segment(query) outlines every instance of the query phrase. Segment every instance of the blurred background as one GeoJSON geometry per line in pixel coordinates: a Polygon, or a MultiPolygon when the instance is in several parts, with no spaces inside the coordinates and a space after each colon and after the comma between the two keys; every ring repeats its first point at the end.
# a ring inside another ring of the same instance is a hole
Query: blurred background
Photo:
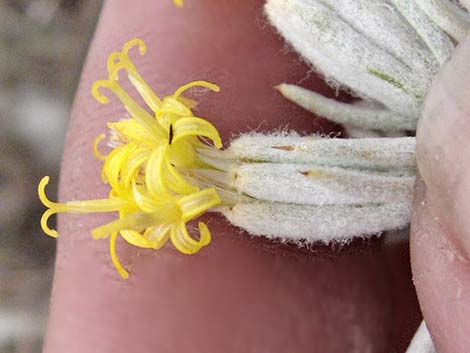
{"type": "Polygon", "coordinates": [[[101,0],[0,0],[0,353],[20,353],[41,352],[42,342],[46,324],[53,273],[55,241],[42,233],[39,223],[40,216],[44,210],[37,197],[36,187],[41,177],[48,174],[53,178],[47,192],[55,200],[61,154],[72,102],[85,56],[101,7],[101,0]]]}

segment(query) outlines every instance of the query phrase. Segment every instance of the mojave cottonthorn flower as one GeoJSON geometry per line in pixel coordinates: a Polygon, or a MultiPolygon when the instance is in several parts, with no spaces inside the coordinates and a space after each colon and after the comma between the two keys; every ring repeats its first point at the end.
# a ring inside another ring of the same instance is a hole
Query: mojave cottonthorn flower
{"type": "Polygon", "coordinates": [[[105,87],[116,95],[126,108],[130,118],[111,123],[113,150],[105,157],[98,152],[97,143],[105,137],[101,134],[95,142],[94,149],[96,156],[104,161],[102,172],[102,180],[110,186],[109,198],[104,199],[56,203],[46,199],[45,190],[49,177],[43,177],[38,188],[40,199],[48,209],[41,218],[41,225],[46,234],[54,237],[58,235],[56,231],[49,228],[47,222],[50,216],[57,213],[72,212],[118,212],[118,219],[112,222],[93,229],[92,234],[95,239],[109,237],[111,257],[119,273],[127,279],[128,275],[117,259],[115,248],[116,237],[118,233],[130,244],[140,247],[157,249],[163,246],[169,239],[178,250],[186,254],[192,254],[210,242],[210,232],[203,222],[199,223],[199,240],[191,238],[185,224],[221,202],[214,188],[201,189],[187,182],[180,170],[204,166],[196,156],[196,149],[205,146],[197,137],[203,137],[211,140],[217,149],[222,146],[219,134],[214,126],[204,119],[194,116],[191,110],[194,102],[180,96],[184,91],[195,86],[201,86],[216,91],[220,90],[216,85],[203,81],[195,81],[181,87],[172,95],[161,99],[150,88],[130,60],[128,53],[132,47],[137,46],[141,54],[145,54],[145,44],[138,38],[126,43],[121,51],[111,54],[107,63],[108,79],[98,81],[93,85],[92,93],[99,102],[105,104],[109,100],[99,91],[105,87]],[[138,104],[119,84],[119,71],[125,71],[130,81],[153,112],[152,114],[138,104]]]}
{"type": "MultiPolygon", "coordinates": [[[[116,252],[116,241],[119,234],[129,243],[138,247],[156,249],[160,248],[170,240],[179,251],[186,254],[193,254],[210,242],[210,233],[204,222],[199,222],[199,240],[189,236],[186,223],[212,208],[224,214],[231,223],[253,234],[293,242],[346,242],[353,238],[405,227],[409,222],[415,170],[415,140],[411,138],[373,138],[346,140],[318,136],[300,137],[295,133],[263,134],[247,134],[235,139],[227,150],[221,151],[222,143],[215,127],[205,120],[194,116],[191,110],[195,102],[180,96],[184,91],[198,85],[218,92],[216,85],[203,81],[192,82],[179,88],[173,95],[160,99],[140,75],[129,57],[129,50],[137,45],[142,55],[146,49],[142,40],[134,39],[125,44],[121,51],[111,54],[108,60],[108,79],[97,81],[92,88],[93,95],[100,103],[107,104],[109,99],[99,91],[105,87],[117,96],[129,114],[129,118],[107,124],[111,132],[110,144],[114,149],[107,155],[102,155],[98,148],[99,142],[105,138],[104,134],[98,136],[93,145],[94,154],[104,162],[101,174],[102,180],[110,186],[109,198],[61,203],[51,202],[44,193],[50,177],[44,177],[38,185],[39,197],[47,208],[41,220],[42,227],[47,234],[57,237],[57,232],[48,227],[47,222],[51,215],[64,212],[117,212],[119,219],[92,229],[94,239],[109,238],[109,250],[116,269],[123,278],[130,276],[119,262],[116,252]],[[125,71],[129,80],[139,93],[152,113],[140,106],[119,84],[119,71],[125,71]],[[214,146],[202,143],[198,137],[210,139],[214,146]]],[[[392,131],[399,122],[409,123],[409,119],[386,117],[389,112],[382,108],[385,121],[390,118],[392,131]]],[[[358,116],[368,116],[366,109],[355,111],[358,116]]],[[[427,331],[423,333],[425,345],[429,342],[427,331]]],[[[416,345],[421,348],[421,339],[416,345]]]]}
{"type": "Polygon", "coordinates": [[[194,116],[191,110],[195,102],[180,95],[192,86],[201,86],[216,91],[219,87],[204,81],[195,81],[181,87],[173,95],[160,99],[140,75],[129,57],[129,50],[136,45],[143,55],[146,47],[140,39],[134,39],[125,44],[122,51],[111,54],[108,60],[108,79],[97,81],[92,88],[93,95],[102,104],[108,103],[108,98],[100,91],[105,88],[111,91],[123,104],[129,115],[127,119],[108,123],[111,134],[109,144],[114,148],[106,157],[99,152],[98,144],[105,136],[100,134],[93,145],[94,154],[104,162],[100,177],[110,188],[109,197],[105,199],[56,203],[47,199],[44,190],[49,178],[44,178],[39,185],[39,195],[47,209],[42,218],[42,227],[47,234],[57,237],[57,232],[47,226],[48,218],[53,214],[65,212],[118,212],[118,219],[93,229],[92,234],[95,239],[109,237],[111,258],[122,277],[129,276],[117,259],[115,245],[118,233],[130,244],[140,247],[158,249],[170,240],[177,249],[186,254],[194,253],[209,243],[210,235],[205,223],[199,223],[200,236],[198,241],[189,235],[185,223],[209,210],[219,211],[232,223],[253,234],[291,242],[346,242],[357,236],[365,236],[405,227],[409,222],[414,171],[414,138],[348,140],[315,136],[301,137],[294,133],[243,135],[233,141],[227,150],[218,150],[223,145],[215,127],[206,120],[194,116]],[[125,71],[129,80],[139,93],[152,113],[140,106],[119,84],[119,71],[125,71]],[[212,140],[213,146],[201,142],[200,137],[212,140]]]}
{"type": "MultiPolygon", "coordinates": [[[[182,253],[194,253],[209,242],[210,234],[204,223],[199,223],[200,239],[195,241],[186,231],[186,222],[211,209],[223,213],[229,221],[253,234],[294,242],[333,241],[347,242],[352,238],[405,227],[409,223],[415,168],[415,138],[370,138],[346,140],[315,136],[301,137],[294,133],[274,134],[247,134],[235,139],[227,150],[217,150],[222,145],[216,129],[205,120],[194,117],[191,111],[194,102],[180,96],[183,91],[197,84],[217,91],[216,86],[200,80],[178,89],[173,95],[160,100],[139,74],[129,59],[128,50],[136,43],[143,55],[146,47],[140,40],[132,40],[120,52],[112,54],[108,62],[108,79],[94,84],[93,95],[103,104],[108,99],[99,92],[100,88],[108,88],[122,101],[131,118],[108,124],[112,134],[110,142],[115,148],[106,156],[100,155],[97,146],[103,135],[94,142],[95,155],[104,160],[102,178],[111,188],[108,199],[59,203],[49,202],[44,193],[48,178],[43,179],[38,187],[41,200],[49,209],[43,214],[42,225],[47,234],[58,235],[46,225],[51,214],[62,212],[118,212],[118,220],[93,229],[92,234],[97,239],[109,236],[111,257],[122,277],[129,276],[117,260],[115,246],[118,233],[132,245],[158,249],[170,239],[182,253]],[[119,85],[118,72],[125,69],[129,79],[151,110],[152,114],[137,104],[119,85]],[[205,145],[198,140],[198,136],[209,138],[216,148],[205,145]]],[[[449,0],[332,1],[328,0],[267,0],[266,10],[271,21],[289,42],[332,83],[349,88],[352,93],[365,100],[359,104],[343,104],[293,85],[281,84],[278,88],[284,96],[317,114],[346,125],[349,131],[362,130],[364,135],[398,135],[415,129],[421,104],[440,65],[447,60],[455,44],[469,32],[468,14],[449,0]]]]}

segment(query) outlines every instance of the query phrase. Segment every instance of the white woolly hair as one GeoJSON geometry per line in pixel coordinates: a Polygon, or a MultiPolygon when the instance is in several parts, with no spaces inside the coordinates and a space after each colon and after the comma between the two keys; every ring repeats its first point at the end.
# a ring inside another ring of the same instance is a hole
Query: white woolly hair
{"type": "MultiPolygon", "coordinates": [[[[381,136],[399,136],[416,129],[421,105],[439,68],[448,60],[455,45],[470,34],[470,0],[382,0],[374,1],[350,0],[267,0],[265,10],[270,21],[289,44],[329,82],[335,82],[363,99],[365,103],[344,104],[292,84],[281,83],[277,88],[283,96],[311,112],[343,125],[350,136],[360,138],[352,140],[301,138],[297,136],[243,136],[233,142],[227,153],[240,162],[231,165],[226,171],[230,176],[227,180],[232,189],[254,198],[256,202],[240,203],[223,211],[229,220],[253,234],[262,234],[274,238],[282,238],[345,242],[356,236],[365,236],[378,232],[405,228],[409,221],[414,177],[414,138],[377,138],[381,136]]],[[[423,321],[406,353],[434,353],[435,349],[426,326],[423,321]]]]}
{"type": "Polygon", "coordinates": [[[359,106],[340,103],[294,85],[280,84],[277,88],[285,97],[317,115],[345,125],[347,131],[356,136],[403,136],[405,131],[415,131],[422,102],[428,91],[433,78],[441,66],[450,56],[455,44],[470,33],[470,16],[467,10],[469,0],[464,0],[459,3],[449,0],[387,0],[373,1],[351,0],[268,0],[264,8],[269,20],[290,45],[329,82],[336,82],[338,86],[345,87],[355,95],[371,103],[359,106]]]}
{"type": "Polygon", "coordinates": [[[207,148],[198,150],[199,158],[214,169],[191,169],[191,179],[202,187],[211,186],[216,187],[224,206],[221,210],[230,222],[254,235],[261,235],[286,241],[323,242],[346,242],[358,236],[366,236],[389,230],[404,228],[409,222],[412,195],[415,176],[415,139],[409,137],[395,138],[342,139],[317,136],[302,137],[295,133],[280,132],[276,134],[253,133],[242,135],[233,141],[228,149],[223,151],[207,148]]]}
{"type": "Polygon", "coordinates": [[[365,237],[389,230],[405,228],[409,221],[411,209],[410,203],[398,204],[335,205],[317,206],[267,202],[252,202],[239,204],[221,211],[231,223],[245,229],[248,233],[256,235],[262,234],[269,238],[293,242],[299,241],[314,242],[319,241],[326,244],[333,242],[340,243],[347,243],[355,237],[365,237]]]}
{"type": "MultiPolygon", "coordinates": [[[[262,234],[271,238],[305,241],[347,242],[354,237],[405,228],[409,221],[415,171],[415,138],[378,138],[382,136],[402,136],[416,129],[421,105],[439,68],[448,60],[455,45],[470,34],[470,0],[267,0],[265,10],[269,20],[290,45],[329,82],[333,82],[363,99],[360,103],[344,104],[292,84],[281,83],[277,88],[284,97],[317,115],[344,125],[350,136],[359,138],[351,140],[309,138],[292,135],[245,135],[232,142],[224,156],[201,150],[201,154],[210,165],[211,159],[224,166],[224,178],[209,171],[204,177],[250,199],[226,208],[222,211],[229,220],[252,234],[262,234]]],[[[434,353],[435,349],[424,321],[406,353],[434,353]]]]}
{"type": "MultiPolygon", "coordinates": [[[[416,116],[422,98],[429,88],[430,82],[429,78],[416,72],[409,66],[363,35],[330,8],[319,1],[307,0],[269,0],[266,5],[266,11],[270,20],[289,43],[321,73],[328,79],[333,79],[357,92],[363,98],[376,100],[393,111],[405,115],[416,116]]],[[[375,2],[361,2],[365,7],[375,2]]]]}

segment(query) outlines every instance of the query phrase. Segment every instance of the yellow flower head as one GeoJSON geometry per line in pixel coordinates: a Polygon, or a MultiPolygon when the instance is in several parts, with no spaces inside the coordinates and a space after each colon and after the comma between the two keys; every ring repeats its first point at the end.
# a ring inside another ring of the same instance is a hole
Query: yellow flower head
{"type": "Polygon", "coordinates": [[[190,88],[198,86],[218,92],[219,86],[205,81],[194,81],[182,86],[172,95],[160,99],[140,75],[129,57],[129,50],[136,45],[144,55],[147,48],[141,39],[133,39],[125,44],[121,51],[111,54],[107,63],[108,79],[95,82],[92,88],[92,94],[102,104],[108,103],[108,99],[100,90],[107,88],[122,102],[130,118],[108,123],[112,137],[110,142],[114,147],[108,155],[101,155],[97,145],[105,138],[104,134],[99,135],[92,146],[95,156],[104,162],[101,173],[102,181],[110,186],[109,198],[103,199],[54,203],[45,196],[45,189],[50,177],[44,177],[38,185],[39,198],[47,208],[41,219],[41,226],[46,234],[57,238],[57,232],[48,227],[47,222],[50,216],[57,213],[118,212],[118,219],[93,229],[92,236],[96,239],[109,237],[111,258],[122,278],[128,278],[128,274],[117,259],[115,246],[118,233],[130,244],[144,248],[160,249],[168,240],[183,254],[193,254],[209,243],[211,236],[207,226],[199,221],[199,239],[195,239],[189,235],[186,224],[221,202],[214,188],[201,189],[189,182],[185,175],[190,168],[205,168],[204,164],[197,158],[196,148],[203,146],[202,138],[211,141],[216,148],[222,148],[222,143],[216,128],[205,119],[194,116],[191,110],[195,102],[180,95],[190,88]],[[129,80],[146,103],[152,113],[139,105],[119,84],[120,71],[125,71],[129,80]]]}

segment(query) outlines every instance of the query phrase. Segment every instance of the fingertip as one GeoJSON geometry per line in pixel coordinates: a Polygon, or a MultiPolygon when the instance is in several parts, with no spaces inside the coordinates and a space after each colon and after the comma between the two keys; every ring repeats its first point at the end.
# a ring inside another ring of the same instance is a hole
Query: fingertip
{"type": "Polygon", "coordinates": [[[425,102],[423,109],[423,115],[417,130],[417,164],[427,189],[427,196],[446,217],[453,228],[458,240],[466,251],[470,254],[470,240],[465,230],[470,229],[470,205],[468,198],[470,191],[470,146],[469,142],[470,133],[470,37],[457,48],[449,61],[444,66],[433,82],[432,88],[425,102]]]}
{"type": "Polygon", "coordinates": [[[470,205],[468,201],[470,194],[470,146],[469,141],[470,127],[470,39],[466,39],[455,51],[436,77],[424,104],[422,117],[417,130],[417,161],[418,169],[415,190],[414,212],[411,227],[411,258],[414,282],[425,321],[433,338],[436,350],[440,352],[467,352],[470,343],[467,333],[470,328],[468,320],[470,297],[470,240],[468,236],[470,227],[470,205]]]}

